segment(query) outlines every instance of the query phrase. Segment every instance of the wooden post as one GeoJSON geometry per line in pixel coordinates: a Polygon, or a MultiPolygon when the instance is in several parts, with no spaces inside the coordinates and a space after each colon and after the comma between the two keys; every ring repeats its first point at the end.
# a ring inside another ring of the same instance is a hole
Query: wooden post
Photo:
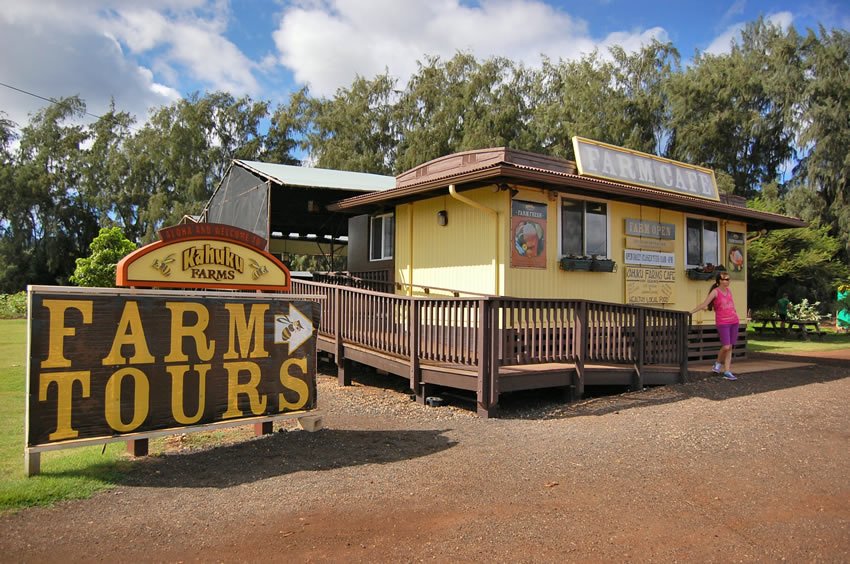
{"type": "Polygon", "coordinates": [[[489,400],[490,410],[490,415],[495,416],[498,410],[499,390],[499,375],[500,365],[499,356],[500,344],[502,337],[499,319],[499,313],[502,309],[503,301],[500,299],[495,302],[489,302],[489,332],[491,336],[489,347],[490,347],[490,360],[489,364],[490,380],[489,400]]]}
{"type": "Polygon", "coordinates": [[[645,343],[646,321],[646,311],[639,307],[636,314],[635,331],[635,341],[634,345],[636,353],[635,366],[635,375],[634,373],[631,390],[641,390],[643,387],[643,380],[642,375],[645,362],[645,343]]]}
{"type": "Polygon", "coordinates": [[[413,391],[418,402],[424,403],[424,392],[421,380],[421,371],[419,362],[420,320],[419,306],[418,301],[411,297],[409,300],[409,375],[410,386],[413,391]]]}
{"type": "Polygon", "coordinates": [[[255,436],[260,436],[274,433],[273,432],[273,421],[265,421],[267,422],[255,423],[254,428],[255,436]]]}
{"type": "Polygon", "coordinates": [[[127,453],[135,457],[147,456],[149,452],[149,440],[146,438],[142,439],[127,440],[127,453]]]}
{"type": "Polygon", "coordinates": [[[576,399],[581,399],[584,393],[585,379],[585,362],[588,352],[588,310],[586,301],[582,301],[578,303],[575,330],[576,377],[576,382],[575,391],[576,399]]]}
{"type": "Polygon", "coordinates": [[[333,296],[334,302],[334,321],[333,319],[335,342],[335,356],[338,374],[338,384],[341,386],[347,386],[351,385],[351,371],[354,365],[351,361],[344,358],[343,325],[343,310],[344,306],[343,301],[342,288],[338,286],[334,288],[333,296]]]}
{"type": "Polygon", "coordinates": [[[477,336],[478,350],[477,395],[476,401],[477,413],[481,418],[489,418],[491,414],[490,391],[492,374],[490,365],[491,355],[490,347],[492,346],[489,322],[489,302],[483,298],[479,303],[478,328],[477,336]]]}
{"type": "Polygon", "coordinates": [[[25,473],[27,477],[40,474],[40,452],[32,452],[31,453],[29,449],[25,449],[25,473]]]}
{"type": "Polygon", "coordinates": [[[680,383],[684,383],[688,381],[688,368],[689,342],[690,320],[691,318],[689,314],[685,314],[680,317],[679,327],[680,343],[679,349],[680,359],[680,383]]]}

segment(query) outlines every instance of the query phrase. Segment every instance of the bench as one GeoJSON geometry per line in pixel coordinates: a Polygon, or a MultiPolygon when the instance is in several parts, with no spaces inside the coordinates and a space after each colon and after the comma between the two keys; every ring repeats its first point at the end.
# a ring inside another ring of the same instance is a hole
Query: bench
{"type": "Polygon", "coordinates": [[[778,334],[786,335],[790,332],[796,331],[800,338],[808,341],[810,332],[815,334],[821,340],[825,333],[820,327],[820,321],[812,321],[786,320],[783,328],[783,323],[780,319],[774,318],[754,318],[750,320],[754,325],[755,332],[760,336],[769,331],[778,334]]]}

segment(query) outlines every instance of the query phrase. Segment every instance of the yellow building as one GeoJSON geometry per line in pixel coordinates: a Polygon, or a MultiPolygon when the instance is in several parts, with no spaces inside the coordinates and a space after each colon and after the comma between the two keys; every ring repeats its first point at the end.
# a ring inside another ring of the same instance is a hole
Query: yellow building
{"type": "MultiPolygon", "coordinates": [[[[393,281],[398,292],[409,295],[436,294],[449,290],[457,294],[590,300],[688,311],[704,299],[719,268],[729,272],[740,319],[747,318],[747,241],[768,230],[805,226],[802,220],[746,208],[743,199],[718,194],[713,171],[580,138],[574,138],[577,162],[506,148],[491,148],[448,155],[421,165],[396,177],[396,188],[345,199],[328,207],[333,211],[362,214],[349,221],[349,270],[360,275],[393,281]]],[[[711,312],[695,315],[695,324],[714,324],[711,312]]]]}

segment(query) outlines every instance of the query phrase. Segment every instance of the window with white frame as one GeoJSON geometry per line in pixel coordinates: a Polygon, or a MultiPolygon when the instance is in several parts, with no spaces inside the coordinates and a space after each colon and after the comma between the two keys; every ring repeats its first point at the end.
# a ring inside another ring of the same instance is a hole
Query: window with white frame
{"type": "Polygon", "coordinates": [[[370,260],[375,261],[393,259],[394,234],[394,217],[392,213],[388,213],[370,217],[370,260]]]}
{"type": "Polygon", "coordinates": [[[710,263],[714,265],[719,265],[719,228],[718,221],[695,218],[686,218],[686,267],[698,267],[710,263]]]}
{"type": "Polygon", "coordinates": [[[607,204],[602,202],[561,198],[561,256],[595,256],[606,259],[608,255],[608,227],[607,204]]]}

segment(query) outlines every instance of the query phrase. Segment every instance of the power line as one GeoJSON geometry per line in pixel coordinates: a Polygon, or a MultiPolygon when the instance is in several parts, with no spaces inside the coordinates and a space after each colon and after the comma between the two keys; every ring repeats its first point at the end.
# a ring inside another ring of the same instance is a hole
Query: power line
{"type": "MultiPolygon", "coordinates": [[[[2,86],[21,93],[55,104],[60,102],[52,98],[48,98],[16,87],[2,82],[0,82],[0,86],[2,86]]],[[[96,115],[84,110],[84,114],[88,115],[97,119],[102,119],[103,116],[96,115]]]]}

